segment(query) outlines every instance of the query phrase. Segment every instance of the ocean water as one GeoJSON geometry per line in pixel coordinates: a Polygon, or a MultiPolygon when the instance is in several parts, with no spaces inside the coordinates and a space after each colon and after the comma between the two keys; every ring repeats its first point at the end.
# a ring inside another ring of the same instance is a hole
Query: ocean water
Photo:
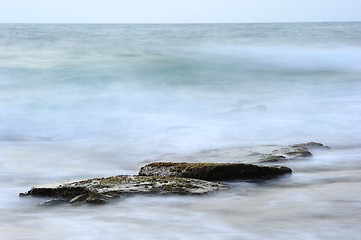
{"type": "Polygon", "coordinates": [[[351,239],[359,239],[361,229],[361,22],[347,23],[212,24],[78,24],[0,24],[0,239],[230,239],[351,239]],[[331,147],[330,151],[315,152],[312,158],[283,163],[293,169],[292,176],[261,183],[247,182],[231,182],[232,190],[200,197],[188,196],[139,196],[122,199],[106,206],[58,206],[47,208],[37,206],[38,198],[18,198],[18,193],[26,191],[35,185],[53,182],[123,174],[136,174],[146,160],[168,153],[189,154],[207,149],[268,144],[285,145],[309,141],[320,142],[331,147]]]}

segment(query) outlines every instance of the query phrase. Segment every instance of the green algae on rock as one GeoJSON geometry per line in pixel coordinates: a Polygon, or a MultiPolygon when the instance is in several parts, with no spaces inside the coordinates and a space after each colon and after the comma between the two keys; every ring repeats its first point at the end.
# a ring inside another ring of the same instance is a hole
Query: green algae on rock
{"type": "Polygon", "coordinates": [[[210,182],[197,179],[157,176],[138,176],[120,175],[118,176],[103,178],[98,178],[80,181],[61,184],[47,185],[34,187],[26,193],[20,193],[20,196],[30,196],[51,197],[57,199],[64,199],[70,203],[104,203],[112,199],[131,194],[203,194],[215,191],[228,189],[228,186],[223,184],[210,182]]]}
{"type": "Polygon", "coordinates": [[[139,176],[162,176],[179,177],[200,179],[214,181],[232,180],[241,179],[267,179],[276,177],[283,174],[288,174],[292,172],[291,168],[280,166],[262,166],[249,164],[233,163],[189,163],[183,162],[179,163],[167,162],[157,162],[144,165],[139,172],[139,176]]]}

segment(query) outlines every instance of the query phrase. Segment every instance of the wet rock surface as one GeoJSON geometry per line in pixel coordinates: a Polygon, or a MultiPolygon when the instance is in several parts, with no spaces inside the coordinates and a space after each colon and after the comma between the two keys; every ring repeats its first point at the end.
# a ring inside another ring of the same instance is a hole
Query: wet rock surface
{"type": "Polygon", "coordinates": [[[35,187],[25,193],[21,193],[20,196],[30,196],[49,197],[53,198],[52,200],[43,202],[43,205],[52,205],[65,200],[71,204],[88,203],[93,203],[97,204],[101,203],[105,203],[112,199],[131,194],[203,194],[215,191],[228,189],[227,185],[195,179],[157,176],[135,176],[121,175],[119,176],[104,178],[98,178],[61,184],[47,185],[35,187]]]}
{"type": "Polygon", "coordinates": [[[263,166],[248,164],[226,163],[188,163],[184,162],[180,163],[168,162],[155,162],[157,163],[152,163],[145,166],[140,169],[139,175],[144,176],[164,176],[177,177],[201,179],[205,180],[216,181],[243,179],[268,179],[276,177],[283,174],[288,174],[292,172],[291,168],[280,166],[263,166]]]}
{"type": "Polygon", "coordinates": [[[230,188],[226,185],[210,181],[217,181],[259,179],[265,180],[292,173],[291,169],[287,167],[273,165],[274,162],[281,162],[303,158],[312,157],[312,150],[326,150],[330,148],[320,143],[312,142],[284,146],[268,145],[245,147],[238,147],[208,150],[188,155],[172,154],[164,155],[155,159],[143,161],[147,164],[141,168],[138,176],[122,175],[104,178],[97,178],[80,181],[71,182],[34,187],[26,193],[20,193],[19,196],[32,196],[47,197],[52,199],[43,202],[39,205],[46,206],[51,206],[70,203],[73,204],[90,203],[95,204],[105,203],[113,199],[128,195],[135,194],[203,194],[219,190],[225,190],[230,188]],[[269,164],[267,166],[259,164],[269,164]]]}

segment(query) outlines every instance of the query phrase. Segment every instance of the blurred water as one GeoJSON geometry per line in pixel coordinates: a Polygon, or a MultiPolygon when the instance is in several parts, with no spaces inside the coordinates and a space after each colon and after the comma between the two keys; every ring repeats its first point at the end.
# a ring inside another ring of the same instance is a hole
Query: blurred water
{"type": "Polygon", "coordinates": [[[61,239],[70,236],[75,239],[200,239],[290,239],[357,239],[360,234],[360,190],[361,150],[361,23],[294,23],[290,24],[218,24],[140,25],[64,25],[0,24],[0,239],[61,239]],[[27,190],[33,185],[64,180],[72,180],[120,174],[136,174],[144,159],[167,153],[190,153],[206,149],[245,145],[274,144],[292,144],[316,140],[332,147],[332,151],[316,153],[312,159],[285,164],[294,170],[292,177],[266,183],[233,182],[233,190],[204,197],[134,197],[101,207],[72,207],[38,208],[36,199],[18,199],[17,194],[27,190]]]}

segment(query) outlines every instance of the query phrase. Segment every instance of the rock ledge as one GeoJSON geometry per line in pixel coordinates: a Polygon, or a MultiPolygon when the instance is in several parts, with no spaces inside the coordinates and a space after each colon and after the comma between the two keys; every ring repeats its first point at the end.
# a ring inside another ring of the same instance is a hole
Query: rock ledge
{"type": "Polygon", "coordinates": [[[288,174],[292,172],[291,168],[280,166],[265,166],[237,163],[191,163],[183,162],[179,163],[169,162],[157,162],[144,165],[139,172],[139,176],[163,176],[187,178],[191,178],[215,181],[243,179],[267,179],[276,177],[283,174],[288,174]]]}
{"type": "Polygon", "coordinates": [[[20,196],[39,196],[56,198],[56,202],[62,199],[66,202],[73,203],[103,203],[115,198],[131,194],[203,194],[219,190],[224,190],[229,188],[228,186],[218,183],[216,183],[195,179],[173,177],[153,176],[138,176],[121,175],[117,176],[104,178],[98,178],[62,184],[56,184],[52,186],[47,185],[43,186],[34,187],[26,193],[20,193],[20,196]]]}

